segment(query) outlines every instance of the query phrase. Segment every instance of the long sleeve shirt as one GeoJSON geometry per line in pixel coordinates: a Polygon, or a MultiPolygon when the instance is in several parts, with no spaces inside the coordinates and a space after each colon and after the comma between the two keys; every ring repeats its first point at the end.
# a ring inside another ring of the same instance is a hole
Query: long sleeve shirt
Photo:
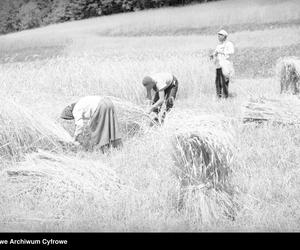
{"type": "Polygon", "coordinates": [[[214,52],[215,58],[215,64],[216,68],[221,68],[222,60],[228,60],[230,56],[230,55],[234,54],[234,46],[232,42],[228,41],[225,41],[219,44],[218,44],[214,52]]]}
{"type": "Polygon", "coordinates": [[[73,114],[75,122],[75,127],[74,138],[76,139],[77,136],[82,133],[84,128],[88,122],[92,117],[96,110],[100,101],[103,98],[100,96],[87,96],[82,98],[78,101],[74,107],[73,112],[73,114]]]}

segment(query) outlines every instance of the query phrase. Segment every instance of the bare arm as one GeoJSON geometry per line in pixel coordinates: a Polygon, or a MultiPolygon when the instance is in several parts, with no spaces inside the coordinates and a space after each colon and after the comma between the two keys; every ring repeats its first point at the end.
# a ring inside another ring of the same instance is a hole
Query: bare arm
{"type": "Polygon", "coordinates": [[[75,109],[74,107],[73,113],[75,124],[74,141],[79,141],[77,140],[79,135],[82,134],[84,126],[83,111],[81,108],[82,107],[76,107],[75,109]]]}
{"type": "Polygon", "coordinates": [[[82,134],[84,125],[83,119],[81,118],[76,120],[75,121],[75,128],[74,137],[74,141],[77,141],[79,135],[82,134]]]}

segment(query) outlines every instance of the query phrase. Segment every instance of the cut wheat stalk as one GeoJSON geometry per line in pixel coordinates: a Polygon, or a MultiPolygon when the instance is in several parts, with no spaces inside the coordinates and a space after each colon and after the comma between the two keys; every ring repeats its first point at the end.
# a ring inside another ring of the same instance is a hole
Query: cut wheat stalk
{"type": "MultiPolygon", "coordinates": [[[[133,187],[129,186],[126,182],[119,178],[115,171],[108,167],[100,160],[91,160],[72,157],[40,150],[36,153],[27,154],[25,161],[4,169],[0,171],[0,177],[1,201],[6,204],[5,212],[13,213],[14,220],[29,220],[33,217],[47,224],[47,220],[73,220],[82,215],[80,211],[91,214],[108,211],[110,208],[119,197],[136,191],[133,187]],[[35,211],[34,215],[31,211],[35,211]]],[[[9,214],[2,214],[0,217],[0,225],[3,219],[9,218],[9,214]]]]}
{"type": "Polygon", "coordinates": [[[24,153],[33,151],[38,148],[52,150],[61,148],[61,144],[62,142],[67,144],[72,142],[72,139],[69,133],[65,130],[57,123],[48,118],[48,117],[32,111],[16,101],[11,97],[2,97],[0,103],[0,126],[1,130],[0,137],[0,155],[6,158],[17,158],[24,153]]]}
{"type": "Polygon", "coordinates": [[[152,123],[152,117],[145,111],[145,107],[133,103],[122,99],[110,96],[106,96],[108,97],[112,100],[115,106],[118,113],[118,120],[122,123],[133,123],[137,124],[141,127],[146,126],[148,126],[151,121],[152,123]]]}
{"type": "Polygon", "coordinates": [[[276,99],[264,98],[264,97],[257,99],[251,99],[242,106],[243,120],[244,123],[251,122],[258,122],[260,123],[266,121],[273,123],[282,124],[300,124],[300,99],[296,97],[284,97],[276,99]]]}

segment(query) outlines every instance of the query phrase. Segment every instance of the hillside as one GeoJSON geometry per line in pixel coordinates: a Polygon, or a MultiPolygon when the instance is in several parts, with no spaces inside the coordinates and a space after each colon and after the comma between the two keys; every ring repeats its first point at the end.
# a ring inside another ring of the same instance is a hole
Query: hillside
{"type": "Polygon", "coordinates": [[[154,8],[159,8],[167,6],[181,6],[193,3],[209,2],[210,0],[141,0],[62,0],[2,0],[0,3],[0,34],[13,32],[46,26],[50,24],[60,23],[69,21],[85,19],[97,16],[111,15],[117,13],[131,12],[154,8]]]}

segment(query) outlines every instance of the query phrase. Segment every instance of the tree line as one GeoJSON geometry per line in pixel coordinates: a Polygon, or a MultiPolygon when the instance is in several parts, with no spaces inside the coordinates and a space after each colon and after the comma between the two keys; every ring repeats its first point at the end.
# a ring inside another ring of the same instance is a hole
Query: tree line
{"type": "Polygon", "coordinates": [[[159,8],[165,6],[170,6],[185,5],[194,2],[202,2],[215,1],[213,0],[0,0],[0,34],[4,34],[17,31],[39,27],[55,23],[59,23],[67,21],[78,20],[93,17],[123,12],[129,12],[153,8],[159,8]]]}

